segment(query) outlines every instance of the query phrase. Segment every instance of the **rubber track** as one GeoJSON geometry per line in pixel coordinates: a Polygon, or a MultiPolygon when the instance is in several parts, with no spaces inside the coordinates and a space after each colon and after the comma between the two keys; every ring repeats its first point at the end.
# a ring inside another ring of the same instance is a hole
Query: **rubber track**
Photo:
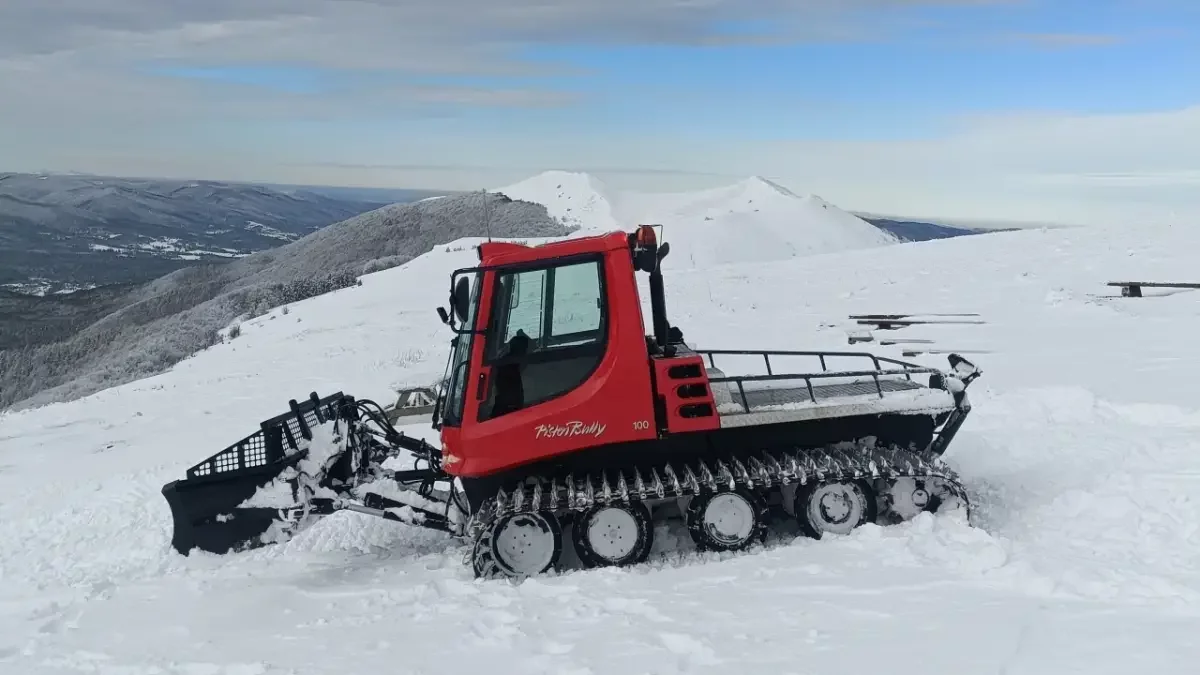
{"type": "MultiPolygon", "coordinates": [[[[848,449],[766,451],[746,457],[672,462],[646,470],[614,469],[595,475],[556,477],[532,476],[521,484],[499,492],[481,507],[469,527],[469,535],[474,544],[472,556],[478,555],[481,541],[496,519],[513,513],[540,511],[560,512],[564,511],[583,512],[595,505],[695,496],[706,491],[743,488],[758,491],[777,489],[790,485],[800,486],[815,482],[878,479],[933,478],[942,480],[946,489],[962,501],[970,520],[971,504],[957,473],[940,459],[893,447],[879,448],[852,447],[848,449]]],[[[491,566],[481,561],[475,561],[476,569],[491,566]]]]}

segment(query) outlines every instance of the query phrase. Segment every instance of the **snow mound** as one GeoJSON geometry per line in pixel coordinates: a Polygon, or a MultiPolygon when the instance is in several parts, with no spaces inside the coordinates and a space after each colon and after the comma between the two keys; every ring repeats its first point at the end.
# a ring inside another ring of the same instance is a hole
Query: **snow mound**
{"type": "Polygon", "coordinates": [[[526,201],[544,205],[551,216],[560,220],[567,226],[590,232],[600,232],[624,229],[614,216],[613,205],[608,196],[610,190],[598,179],[585,173],[558,171],[547,171],[510,186],[494,190],[516,200],[526,201]]]}
{"type": "Polygon", "coordinates": [[[898,243],[892,235],[814,195],[800,195],[758,175],[726,186],[691,192],[667,193],[617,192],[589,174],[549,171],[498,191],[512,198],[544,204],[551,215],[580,230],[576,234],[590,234],[618,229],[628,231],[640,224],[662,224],[664,238],[671,243],[672,254],[663,265],[668,268],[703,268],[719,265],[781,261],[804,256],[883,246],[898,243]]]}
{"type": "Polygon", "coordinates": [[[627,209],[642,221],[664,224],[664,239],[671,242],[672,253],[665,263],[668,268],[706,268],[716,265],[771,262],[806,256],[870,248],[899,243],[894,237],[871,224],[832,205],[815,195],[800,196],[763,178],[754,177],[731,185],[698,192],[670,195],[642,195],[640,199],[626,201],[627,209]]]}

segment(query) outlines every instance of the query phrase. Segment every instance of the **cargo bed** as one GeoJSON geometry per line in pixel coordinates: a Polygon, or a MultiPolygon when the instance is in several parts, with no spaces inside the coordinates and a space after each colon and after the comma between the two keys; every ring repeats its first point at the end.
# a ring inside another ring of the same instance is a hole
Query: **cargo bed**
{"type": "Polygon", "coordinates": [[[727,351],[697,351],[706,358],[710,380],[722,428],[882,413],[934,414],[955,409],[956,403],[953,394],[945,389],[932,385],[939,381],[940,373],[935,369],[861,352],[727,351]],[[767,372],[730,375],[716,365],[718,356],[727,361],[749,357],[751,363],[759,363],[767,372]],[[779,361],[793,357],[807,357],[816,361],[821,369],[817,371],[780,372],[779,361]],[[832,360],[855,360],[856,369],[834,370],[829,367],[832,360]]]}

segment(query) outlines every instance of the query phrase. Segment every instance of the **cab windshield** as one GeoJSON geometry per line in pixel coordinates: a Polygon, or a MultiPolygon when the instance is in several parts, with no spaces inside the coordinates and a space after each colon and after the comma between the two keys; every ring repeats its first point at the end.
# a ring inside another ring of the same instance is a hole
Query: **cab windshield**
{"type": "MultiPolygon", "coordinates": [[[[469,376],[468,367],[474,336],[470,333],[456,335],[453,341],[448,369],[448,380],[441,423],[446,426],[456,427],[460,425],[464,411],[466,386],[469,376]]],[[[465,322],[459,327],[463,330],[469,330],[474,328],[479,299],[480,287],[478,272],[471,276],[472,289],[465,322]]]]}

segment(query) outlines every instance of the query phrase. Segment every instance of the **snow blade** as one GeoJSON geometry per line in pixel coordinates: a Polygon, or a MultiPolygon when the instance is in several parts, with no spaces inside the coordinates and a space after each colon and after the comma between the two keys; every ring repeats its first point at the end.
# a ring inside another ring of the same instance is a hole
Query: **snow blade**
{"type": "Polygon", "coordinates": [[[253,496],[258,488],[267,485],[299,458],[299,453],[292,460],[265,467],[256,475],[218,476],[211,480],[176,480],[165,485],[161,490],[171,510],[174,530],[171,545],[185,556],[194,548],[218,554],[258,547],[265,544],[262,537],[276,521],[282,520],[280,509],[259,507],[238,507],[241,503],[253,496]]]}
{"type": "Polygon", "coordinates": [[[264,421],[256,432],[189,469],[185,478],[168,483],[161,489],[173,517],[172,546],[185,556],[194,548],[218,554],[266,545],[263,536],[275,524],[289,521],[287,509],[239,506],[305,456],[304,442],[312,440],[312,428],[349,413],[355,401],[339,392],[321,400],[315,392],[304,402],[290,401],[291,412],[264,421]]]}

